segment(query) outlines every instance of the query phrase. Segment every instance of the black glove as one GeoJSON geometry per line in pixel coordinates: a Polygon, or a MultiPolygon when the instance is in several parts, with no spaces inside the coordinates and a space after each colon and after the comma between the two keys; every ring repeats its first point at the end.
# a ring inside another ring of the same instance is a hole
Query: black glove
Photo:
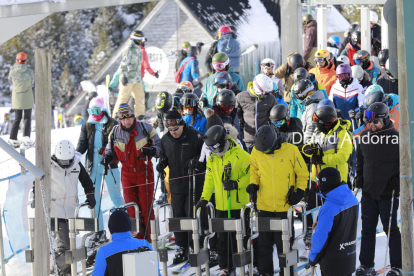
{"type": "Polygon", "coordinates": [[[156,71],[154,76],[158,79],[159,77],[159,73],[157,72],[156,71]]]}
{"type": "Polygon", "coordinates": [[[300,189],[297,189],[296,191],[289,195],[288,200],[288,204],[292,206],[293,205],[295,205],[301,201],[304,196],[304,191],[300,189]]]}
{"type": "Polygon", "coordinates": [[[362,109],[363,108],[359,109],[360,110],[356,113],[355,118],[357,121],[361,119],[362,117],[363,119],[363,113],[362,109]]]}
{"type": "Polygon", "coordinates": [[[109,155],[104,155],[101,160],[100,163],[106,167],[108,167],[110,163],[114,160],[114,157],[113,156],[108,154],[109,155]]]}
{"type": "Polygon", "coordinates": [[[259,190],[259,186],[255,184],[249,184],[246,189],[246,192],[249,193],[250,198],[255,204],[257,201],[257,191],[259,190]]]}
{"type": "Polygon", "coordinates": [[[315,165],[319,165],[324,164],[322,159],[323,155],[318,154],[314,154],[312,157],[312,164],[315,165]]]}
{"type": "Polygon", "coordinates": [[[302,149],[303,152],[308,155],[315,155],[313,154],[317,153],[318,149],[319,149],[319,145],[315,144],[306,144],[308,145],[304,145],[302,149]]]}
{"type": "Polygon", "coordinates": [[[205,208],[208,203],[208,201],[206,200],[199,200],[196,205],[196,210],[201,207],[202,209],[205,208]]]}
{"type": "Polygon", "coordinates": [[[201,47],[205,45],[203,42],[199,42],[195,45],[198,47],[201,47]]]}
{"type": "Polygon", "coordinates": [[[208,106],[208,102],[206,98],[203,97],[199,102],[199,107],[202,109],[206,108],[208,106]]]}
{"type": "Polygon", "coordinates": [[[94,194],[90,194],[86,196],[87,198],[85,202],[87,202],[89,206],[90,209],[93,209],[95,207],[96,203],[96,202],[94,194]]]}
{"type": "MultiPolygon", "coordinates": [[[[153,147],[145,147],[141,148],[141,155],[153,157],[157,156],[156,155],[156,149],[153,147]]],[[[140,159],[140,158],[141,157],[137,158],[140,159]]]]}
{"type": "Polygon", "coordinates": [[[231,180],[224,180],[223,182],[224,190],[229,191],[236,189],[238,189],[238,185],[237,181],[231,180]]]}
{"type": "Polygon", "coordinates": [[[354,180],[354,184],[355,188],[357,188],[362,189],[363,187],[363,177],[361,176],[357,176],[354,180]]]}
{"type": "Polygon", "coordinates": [[[163,176],[164,178],[166,174],[164,170],[167,166],[168,165],[167,160],[166,158],[160,158],[160,159],[156,167],[157,172],[163,176]]]}
{"type": "Polygon", "coordinates": [[[348,111],[348,112],[350,119],[355,119],[355,110],[352,109],[348,111]]]}
{"type": "Polygon", "coordinates": [[[122,77],[121,82],[123,85],[124,86],[126,86],[128,83],[128,79],[126,77],[122,77]]]}
{"type": "Polygon", "coordinates": [[[199,166],[199,162],[198,160],[194,158],[195,159],[190,159],[188,162],[188,166],[187,164],[188,169],[192,172],[195,170],[198,170],[199,166]]]}

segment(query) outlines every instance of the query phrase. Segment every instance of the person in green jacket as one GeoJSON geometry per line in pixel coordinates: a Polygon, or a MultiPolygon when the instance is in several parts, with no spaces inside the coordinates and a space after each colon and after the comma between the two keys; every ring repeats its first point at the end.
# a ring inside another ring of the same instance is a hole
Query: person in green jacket
{"type": "MultiPolygon", "coordinates": [[[[207,171],[200,201],[196,204],[196,210],[200,207],[204,208],[210,200],[215,190],[216,214],[216,218],[229,218],[240,219],[240,209],[249,202],[249,197],[246,188],[250,180],[250,155],[239,146],[233,139],[229,137],[226,129],[219,125],[210,127],[203,138],[205,144],[211,151],[206,166],[207,171]]],[[[233,270],[232,253],[237,252],[235,236],[235,232],[231,234],[233,250],[228,250],[228,233],[218,233],[218,250],[220,271],[219,275],[228,275],[233,270]]]]}
{"type": "Polygon", "coordinates": [[[23,117],[24,121],[23,130],[23,136],[22,141],[26,147],[33,145],[33,141],[30,139],[31,127],[31,115],[34,104],[34,98],[32,88],[33,83],[34,85],[34,75],[32,70],[26,65],[27,57],[24,52],[19,52],[16,57],[16,62],[13,66],[13,68],[10,72],[8,78],[9,83],[13,86],[12,91],[12,107],[15,111],[15,120],[12,126],[9,139],[9,144],[16,148],[20,146],[20,142],[17,138],[20,123],[23,117]]]}
{"type": "Polygon", "coordinates": [[[212,108],[215,102],[215,99],[218,92],[217,88],[214,84],[217,73],[225,71],[229,72],[233,82],[236,83],[240,91],[245,91],[244,85],[240,76],[234,72],[233,68],[229,64],[230,60],[226,53],[218,53],[213,56],[212,61],[212,65],[216,72],[208,77],[203,94],[200,100],[200,107],[204,109],[204,111],[209,108],[212,108]]]}

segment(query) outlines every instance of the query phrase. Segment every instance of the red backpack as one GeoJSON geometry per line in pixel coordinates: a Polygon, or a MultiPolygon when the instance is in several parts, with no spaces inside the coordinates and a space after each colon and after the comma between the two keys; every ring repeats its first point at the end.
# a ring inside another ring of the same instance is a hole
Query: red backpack
{"type": "Polygon", "coordinates": [[[182,75],[184,69],[187,63],[192,60],[196,58],[193,57],[190,57],[177,71],[174,76],[174,79],[176,83],[180,83],[180,82],[182,75]]]}

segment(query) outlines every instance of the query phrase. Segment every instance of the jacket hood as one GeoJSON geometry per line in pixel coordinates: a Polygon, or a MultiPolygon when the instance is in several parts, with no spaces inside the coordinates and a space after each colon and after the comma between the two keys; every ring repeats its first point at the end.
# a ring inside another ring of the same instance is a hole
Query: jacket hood
{"type": "Polygon", "coordinates": [[[347,204],[355,198],[355,197],[352,192],[347,185],[348,184],[342,184],[334,189],[327,193],[325,198],[322,194],[317,194],[321,197],[326,199],[327,200],[339,205],[343,205],[347,204]]]}
{"type": "Polygon", "coordinates": [[[225,125],[224,123],[224,128],[228,130],[229,132],[228,137],[231,138],[236,141],[237,139],[238,134],[239,134],[237,129],[233,126],[230,124],[226,123],[225,125]]]}
{"type": "Polygon", "coordinates": [[[317,91],[305,99],[306,102],[308,102],[308,104],[315,103],[317,103],[322,100],[325,99],[325,96],[323,92],[324,91],[318,90],[317,91]]]}
{"type": "Polygon", "coordinates": [[[20,64],[16,63],[13,65],[13,69],[19,71],[23,72],[27,70],[28,67],[27,64],[20,64]]]}
{"type": "MultiPolygon", "coordinates": [[[[57,162],[52,159],[51,158],[52,165],[54,165],[62,169],[63,170],[68,170],[70,169],[78,163],[79,163],[82,156],[80,152],[75,151],[75,155],[74,160],[71,166],[65,169],[61,168],[57,162]]],[[[54,156],[55,156],[55,154],[51,155],[54,156]]]]}
{"type": "Polygon", "coordinates": [[[318,67],[320,71],[322,74],[326,74],[330,72],[330,71],[334,71],[336,76],[335,65],[330,61],[328,66],[322,67],[323,68],[318,67]]]}
{"type": "Polygon", "coordinates": [[[111,234],[112,240],[112,241],[124,239],[132,239],[131,237],[131,233],[128,231],[124,232],[118,232],[111,234]]]}
{"type": "Polygon", "coordinates": [[[314,20],[310,22],[306,25],[306,29],[313,27],[317,27],[317,22],[314,20]]]}

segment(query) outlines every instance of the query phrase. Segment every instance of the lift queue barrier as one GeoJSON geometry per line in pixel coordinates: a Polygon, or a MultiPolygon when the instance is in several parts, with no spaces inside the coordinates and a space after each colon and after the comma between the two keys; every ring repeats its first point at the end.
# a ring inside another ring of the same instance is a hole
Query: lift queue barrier
{"type": "MultiPolygon", "coordinates": [[[[259,235],[259,234],[253,225],[253,220],[257,220],[257,218],[258,217],[254,218],[250,217],[250,225],[253,229],[253,235],[248,239],[247,246],[247,250],[250,251],[251,256],[251,260],[249,266],[249,272],[253,271],[254,267],[253,261],[254,263],[254,261],[252,257],[253,256],[252,251],[253,249],[251,245],[251,241],[252,239],[256,239],[259,235]]],[[[240,216],[242,221],[242,226],[244,235],[242,236],[244,237],[248,234],[247,232],[245,216],[246,212],[247,209],[251,209],[255,207],[250,203],[248,203],[241,208],[240,216]]],[[[255,215],[258,216],[256,211],[255,215]]]]}

